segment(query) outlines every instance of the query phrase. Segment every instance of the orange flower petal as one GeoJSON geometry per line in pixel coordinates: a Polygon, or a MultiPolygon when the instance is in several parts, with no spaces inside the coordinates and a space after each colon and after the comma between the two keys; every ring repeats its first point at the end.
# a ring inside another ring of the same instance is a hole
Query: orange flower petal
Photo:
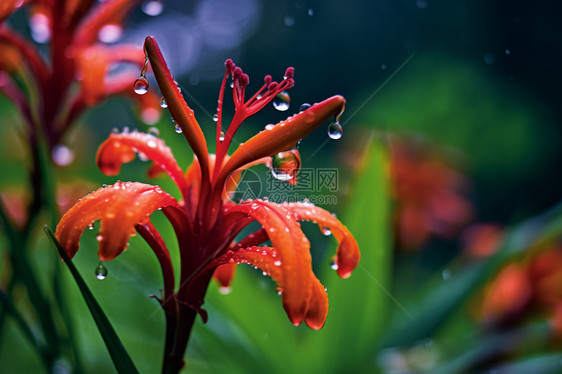
{"type": "Polygon", "coordinates": [[[154,37],[150,36],[145,39],[145,51],[156,78],[161,91],[168,105],[168,109],[176,124],[180,126],[185,137],[201,164],[203,172],[203,179],[209,180],[209,165],[207,144],[203,133],[199,125],[194,116],[193,110],[188,106],[180,92],[169,70],[158,45],[154,37]]]}
{"type": "Polygon", "coordinates": [[[235,215],[240,213],[250,216],[260,223],[265,230],[275,249],[276,259],[272,261],[266,257],[273,259],[273,253],[263,255],[263,262],[258,265],[265,271],[270,273],[283,288],[283,306],[289,318],[293,324],[298,325],[304,320],[309,306],[312,291],[310,285],[310,280],[313,275],[311,265],[310,244],[300,228],[300,224],[295,221],[289,210],[277,204],[260,200],[255,200],[248,203],[234,206],[227,211],[226,215],[235,215]],[[279,261],[280,266],[275,266],[274,261],[279,261]]]}
{"type": "Polygon", "coordinates": [[[333,116],[338,115],[343,111],[345,104],[345,99],[341,96],[335,96],[313,105],[308,109],[301,112],[279,123],[269,130],[263,130],[239,147],[232,155],[221,171],[218,181],[223,181],[232,171],[260,158],[270,156],[292,149],[298,141],[305,137],[333,116]]]}
{"type": "Polygon", "coordinates": [[[153,161],[159,168],[167,173],[176,184],[183,194],[187,190],[188,186],[182,170],[178,165],[170,149],[163,140],[150,134],[134,131],[129,133],[112,134],[100,147],[97,154],[97,165],[104,174],[109,175],[117,175],[123,163],[131,162],[135,157],[137,152],[147,158],[153,161]]]}
{"type": "Polygon", "coordinates": [[[96,221],[101,219],[100,229],[97,237],[100,244],[98,254],[99,260],[106,261],[113,259],[126,248],[129,238],[135,234],[135,224],[148,222],[150,214],[159,208],[181,208],[175,199],[159,187],[135,182],[118,182],[113,185],[98,189],[83,198],[62,217],[56,229],[55,235],[71,259],[78,250],[80,238],[84,230],[96,221]]]}
{"type": "Polygon", "coordinates": [[[355,239],[346,227],[336,218],[332,214],[325,210],[317,207],[309,203],[284,203],[288,210],[295,214],[298,220],[310,220],[318,224],[322,231],[329,229],[339,243],[335,260],[335,264],[337,268],[338,275],[343,278],[348,278],[357,265],[360,259],[360,253],[358,245],[355,239]]]}

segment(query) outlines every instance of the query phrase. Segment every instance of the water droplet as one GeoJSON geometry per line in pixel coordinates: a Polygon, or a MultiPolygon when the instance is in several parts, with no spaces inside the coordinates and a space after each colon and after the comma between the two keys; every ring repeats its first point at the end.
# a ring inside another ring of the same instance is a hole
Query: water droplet
{"type": "Polygon", "coordinates": [[[182,130],[180,126],[176,124],[175,127],[175,132],[178,133],[182,133],[182,130]]]}
{"type": "Polygon", "coordinates": [[[220,286],[218,290],[220,294],[225,295],[227,295],[231,293],[232,292],[232,288],[227,286],[220,286]]]}
{"type": "Polygon", "coordinates": [[[101,261],[96,268],[95,270],[95,274],[98,280],[104,280],[106,277],[108,273],[108,271],[107,269],[101,261]]]}
{"type": "Polygon", "coordinates": [[[123,30],[121,26],[117,24],[107,24],[100,28],[98,34],[98,38],[101,42],[106,43],[113,43],[119,40],[123,33],[123,30]]]}
{"type": "Polygon", "coordinates": [[[300,106],[299,111],[300,112],[302,112],[310,108],[312,104],[304,103],[300,106]]]}
{"type": "Polygon", "coordinates": [[[150,134],[151,134],[157,137],[160,135],[160,132],[158,128],[154,127],[150,127],[147,132],[150,134]]]}
{"type": "Polygon", "coordinates": [[[331,123],[328,128],[328,136],[332,139],[336,140],[341,138],[343,134],[343,130],[342,127],[338,121],[334,121],[336,122],[331,123]]]}
{"type": "Polygon", "coordinates": [[[89,226],[88,224],[88,229],[91,230],[95,229],[94,228],[94,223],[92,222],[89,226]]]}
{"type": "Polygon", "coordinates": [[[312,8],[309,8],[308,10],[308,14],[309,16],[313,16],[314,12],[312,8]]]}
{"type": "Polygon", "coordinates": [[[336,270],[338,270],[338,266],[335,261],[335,257],[332,261],[330,267],[331,265],[331,269],[336,270]]]}
{"type": "Polygon", "coordinates": [[[222,130],[219,136],[219,140],[220,142],[224,141],[225,137],[225,134],[222,130]]]}
{"type": "Polygon", "coordinates": [[[157,144],[155,140],[153,139],[149,139],[146,144],[147,144],[148,147],[152,148],[156,148],[157,146],[157,144]]]}
{"type": "Polygon", "coordinates": [[[273,100],[273,106],[279,111],[285,111],[289,109],[290,103],[290,98],[289,94],[285,91],[283,91],[278,94],[277,94],[273,100]]]}
{"type": "Polygon", "coordinates": [[[265,130],[271,130],[275,127],[274,126],[273,124],[269,124],[265,126],[265,130]]]}
{"type": "Polygon", "coordinates": [[[218,114],[214,114],[212,118],[212,119],[214,122],[218,122],[218,114]]]}
{"type": "Polygon", "coordinates": [[[326,236],[330,236],[332,233],[329,227],[320,227],[320,230],[322,234],[326,236]]]}
{"type": "Polygon", "coordinates": [[[230,84],[230,88],[234,88],[234,81],[231,81],[230,84]]]}
{"type": "Polygon", "coordinates": [[[287,181],[293,179],[297,175],[300,168],[301,161],[299,152],[295,149],[288,151],[284,152],[280,152],[272,157],[270,168],[270,170],[275,179],[282,181],[287,181]]]}
{"type": "Polygon", "coordinates": [[[104,237],[100,234],[99,233],[96,237],[96,239],[99,243],[103,238],[104,237]]]}
{"type": "Polygon", "coordinates": [[[54,163],[59,166],[66,166],[70,164],[74,159],[74,152],[67,147],[59,144],[54,147],[51,154],[54,163]]]}
{"type": "Polygon", "coordinates": [[[164,7],[163,0],[146,0],[141,6],[142,11],[146,14],[150,16],[157,16],[161,14],[163,10],[164,7]]]}
{"type": "Polygon", "coordinates": [[[274,263],[275,266],[281,266],[281,264],[282,264],[280,260],[276,260],[274,263]]]}
{"type": "Polygon", "coordinates": [[[168,105],[164,97],[162,97],[160,101],[160,107],[164,109],[168,108],[168,105]]]}
{"type": "Polygon", "coordinates": [[[136,79],[133,85],[133,88],[136,94],[143,95],[147,92],[149,87],[149,83],[145,76],[141,75],[140,77],[136,79]]]}

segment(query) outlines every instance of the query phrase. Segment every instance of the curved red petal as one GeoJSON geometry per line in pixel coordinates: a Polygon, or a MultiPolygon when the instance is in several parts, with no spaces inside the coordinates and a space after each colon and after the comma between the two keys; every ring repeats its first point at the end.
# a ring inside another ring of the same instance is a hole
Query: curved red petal
{"type": "Polygon", "coordinates": [[[283,203],[295,216],[299,220],[309,220],[318,224],[321,230],[329,229],[339,243],[335,260],[335,264],[337,268],[338,275],[343,278],[348,278],[357,265],[360,259],[360,253],[358,245],[354,237],[342,223],[329,212],[310,203],[283,203]]]}
{"type": "Polygon", "coordinates": [[[98,256],[103,262],[113,259],[126,248],[129,238],[135,234],[135,224],[148,222],[150,214],[159,208],[172,207],[182,210],[177,201],[171,196],[163,191],[160,187],[136,182],[118,182],[111,186],[103,187],[91,193],[80,200],[62,217],[57,227],[55,235],[71,259],[79,249],[79,241],[83,231],[97,220],[101,220],[100,230],[98,234],[99,246],[98,256]]]}
{"type": "Polygon", "coordinates": [[[286,119],[268,130],[264,130],[248,140],[235,151],[226,163],[221,171],[219,180],[223,182],[232,171],[241,167],[248,163],[260,158],[274,155],[278,153],[292,149],[298,141],[305,137],[333,116],[338,115],[344,110],[345,100],[342,96],[334,96],[319,103],[314,104],[308,109],[286,119]]]}
{"type": "Polygon", "coordinates": [[[272,253],[263,255],[262,262],[258,266],[273,276],[283,288],[283,306],[289,318],[293,324],[298,325],[304,320],[308,309],[311,295],[310,280],[313,275],[311,265],[310,244],[300,228],[300,224],[295,221],[289,210],[277,204],[260,200],[255,200],[248,203],[234,206],[228,210],[227,215],[241,213],[252,217],[259,222],[266,232],[275,250],[277,260],[269,261],[273,259],[272,253]],[[272,264],[278,260],[282,266],[272,264]],[[279,274],[273,273],[279,270],[279,274]]]}
{"type": "Polygon", "coordinates": [[[307,325],[311,328],[317,330],[321,329],[323,327],[327,317],[328,311],[328,306],[329,306],[327,293],[325,288],[314,275],[311,280],[312,286],[311,284],[312,293],[308,309],[305,320],[307,325]]]}
{"type": "Polygon", "coordinates": [[[137,152],[147,158],[153,161],[158,168],[166,172],[176,184],[182,193],[186,192],[188,186],[182,170],[178,165],[170,149],[163,140],[150,134],[135,131],[128,133],[111,134],[109,138],[99,147],[97,155],[97,165],[104,174],[109,175],[117,175],[121,167],[122,163],[126,163],[134,160],[137,152]]]}
{"type": "Polygon", "coordinates": [[[231,263],[226,263],[218,266],[215,270],[213,274],[213,278],[219,283],[220,287],[224,288],[228,288],[231,284],[234,277],[237,265],[236,261],[231,263]]]}
{"type": "Polygon", "coordinates": [[[192,109],[188,106],[180,92],[170,72],[157,43],[154,37],[150,36],[145,39],[144,47],[160,89],[168,105],[168,109],[174,120],[181,127],[182,132],[201,164],[203,173],[204,180],[209,180],[209,165],[207,144],[203,133],[195,117],[192,109]]]}

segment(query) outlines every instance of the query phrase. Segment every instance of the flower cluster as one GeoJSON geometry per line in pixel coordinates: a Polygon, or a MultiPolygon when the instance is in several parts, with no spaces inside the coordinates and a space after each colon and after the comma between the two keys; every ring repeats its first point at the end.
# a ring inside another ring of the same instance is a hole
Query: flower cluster
{"type": "MultiPolygon", "coordinates": [[[[300,140],[322,124],[343,111],[345,102],[343,97],[335,96],[314,105],[273,126],[269,126],[242,144],[229,156],[228,151],[235,133],[244,120],[267,105],[279,94],[293,86],[293,68],[287,69],[284,79],[279,83],[266,76],[262,87],[247,101],[244,95],[250,79],[231,60],[227,60],[218,103],[216,145],[216,155],[209,154],[206,140],[193,112],[182,96],[153,37],[148,37],[145,42],[145,50],[170,114],[194,152],[194,161],[184,174],[164,141],[154,135],[137,132],[114,133],[100,146],[97,156],[97,164],[105,174],[116,175],[122,164],[133,160],[137,154],[152,160],[151,175],[163,171],[176,183],[182,198],[180,202],[157,186],[136,182],[118,182],[111,186],[103,187],[83,198],[62,217],[55,234],[71,258],[77,252],[82,232],[97,220],[101,220],[98,236],[100,260],[107,261],[116,257],[126,248],[130,236],[139,233],[152,248],[160,263],[164,280],[164,295],[160,301],[167,318],[166,364],[179,369],[196,312],[206,319],[206,314],[201,308],[209,282],[214,275],[224,287],[230,283],[236,264],[245,263],[260,268],[277,282],[284,309],[293,324],[298,325],[305,321],[311,328],[318,329],[324,325],[328,310],[328,301],[325,289],[313,273],[311,265],[310,243],[300,228],[300,221],[311,221],[319,225],[321,230],[330,230],[339,243],[334,263],[341,278],[349,277],[360,257],[357,243],[348,230],[330,213],[309,203],[276,203],[260,199],[243,201],[238,204],[229,199],[229,194],[235,189],[244,169],[260,163],[271,164],[271,158],[283,152],[299,153],[293,149],[300,140]],[[160,209],[173,226],[177,237],[181,259],[180,281],[177,289],[170,257],[164,240],[150,221],[150,214],[160,209]],[[235,113],[225,133],[221,135],[223,124],[222,102],[229,77],[231,77],[235,113]],[[240,239],[241,231],[255,221],[261,228],[240,239]]],[[[289,179],[294,179],[301,161],[285,163],[282,167],[289,179]]]]}

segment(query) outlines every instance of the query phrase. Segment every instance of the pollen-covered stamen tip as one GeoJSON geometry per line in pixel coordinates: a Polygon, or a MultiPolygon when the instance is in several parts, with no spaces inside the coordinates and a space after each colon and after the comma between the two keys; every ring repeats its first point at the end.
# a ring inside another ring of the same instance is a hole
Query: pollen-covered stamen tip
{"type": "Polygon", "coordinates": [[[242,74],[239,79],[240,85],[243,87],[249,84],[249,76],[246,74],[242,74]]]}
{"type": "Polygon", "coordinates": [[[233,70],[237,67],[231,59],[227,59],[225,62],[226,73],[228,74],[232,74],[233,70]]]}
{"type": "Polygon", "coordinates": [[[271,75],[267,75],[264,77],[264,81],[266,85],[269,85],[272,81],[272,77],[271,75]]]}
{"type": "Polygon", "coordinates": [[[293,78],[294,74],[294,68],[292,67],[288,67],[290,68],[287,68],[285,73],[284,76],[285,79],[293,78]]]}

